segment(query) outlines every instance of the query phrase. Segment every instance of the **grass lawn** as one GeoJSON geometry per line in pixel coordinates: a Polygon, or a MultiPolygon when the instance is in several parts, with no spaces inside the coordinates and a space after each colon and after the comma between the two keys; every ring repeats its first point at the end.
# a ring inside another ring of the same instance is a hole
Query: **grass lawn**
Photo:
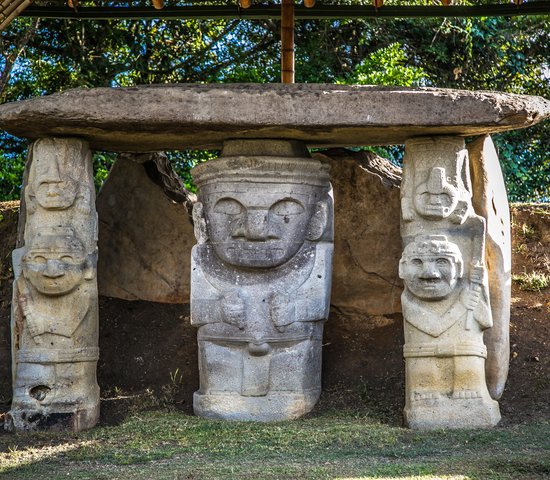
{"type": "Polygon", "coordinates": [[[0,435],[0,477],[12,479],[160,479],[257,479],[315,478],[454,479],[537,479],[550,478],[550,422],[496,428],[492,430],[470,430],[418,432],[384,424],[363,412],[345,411],[327,411],[292,422],[264,424],[254,423],[232,423],[205,420],[177,412],[157,410],[140,412],[128,418],[119,426],[101,427],[77,434],[0,435]]]}

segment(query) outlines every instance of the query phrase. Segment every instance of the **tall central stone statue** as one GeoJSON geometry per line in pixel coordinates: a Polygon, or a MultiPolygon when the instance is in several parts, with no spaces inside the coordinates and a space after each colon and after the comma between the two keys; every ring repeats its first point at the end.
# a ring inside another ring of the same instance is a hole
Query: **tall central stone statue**
{"type": "Polygon", "coordinates": [[[198,200],[194,208],[195,231],[198,243],[192,250],[191,321],[198,329],[200,388],[194,395],[194,410],[197,415],[209,418],[270,421],[296,418],[310,411],[318,399],[321,388],[321,359],[323,324],[329,312],[333,242],[332,199],[328,168],[310,157],[306,148],[297,142],[248,140],[225,142],[221,158],[196,166],[192,173],[198,188],[198,200]]]}

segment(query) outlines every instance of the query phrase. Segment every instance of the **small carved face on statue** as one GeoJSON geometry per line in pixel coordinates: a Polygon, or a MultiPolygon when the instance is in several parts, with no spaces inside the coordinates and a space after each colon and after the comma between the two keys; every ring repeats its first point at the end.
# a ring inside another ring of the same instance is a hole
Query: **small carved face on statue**
{"type": "Polygon", "coordinates": [[[81,242],[70,228],[56,227],[39,234],[35,237],[23,259],[23,275],[40,293],[53,296],[66,294],[72,291],[86,279],[93,278],[94,274],[93,268],[81,242]]]}
{"type": "MultiPolygon", "coordinates": [[[[234,171],[227,181],[205,182],[200,188],[199,193],[202,202],[196,204],[194,214],[195,226],[203,224],[206,231],[197,236],[200,243],[203,238],[211,243],[216,254],[222,261],[233,266],[251,268],[271,268],[284,264],[294,257],[305,243],[321,239],[329,221],[329,185],[327,172],[311,160],[312,165],[317,168],[315,181],[296,181],[300,174],[293,170],[283,170],[280,165],[271,166],[276,160],[265,160],[251,173],[245,169],[234,171]]],[[[292,167],[303,164],[307,167],[310,162],[303,160],[292,163],[292,167]]],[[[201,176],[194,173],[194,178],[201,176]]]]}
{"type": "Polygon", "coordinates": [[[431,170],[427,181],[419,185],[416,189],[414,196],[414,204],[417,211],[424,217],[438,219],[446,218],[452,214],[456,207],[459,199],[458,191],[446,178],[446,173],[444,168],[435,167],[431,170]]]}
{"type": "Polygon", "coordinates": [[[461,253],[457,245],[447,241],[446,236],[432,235],[417,238],[405,248],[399,267],[399,274],[408,290],[415,296],[425,301],[437,301],[448,297],[455,288],[459,279],[463,277],[463,265],[461,253]]]}
{"type": "Polygon", "coordinates": [[[75,201],[78,190],[78,181],[61,173],[70,170],[70,167],[64,168],[61,152],[57,152],[53,146],[45,145],[41,144],[34,156],[34,179],[29,183],[33,186],[35,199],[41,207],[52,210],[65,209],[71,206],[75,201]]]}

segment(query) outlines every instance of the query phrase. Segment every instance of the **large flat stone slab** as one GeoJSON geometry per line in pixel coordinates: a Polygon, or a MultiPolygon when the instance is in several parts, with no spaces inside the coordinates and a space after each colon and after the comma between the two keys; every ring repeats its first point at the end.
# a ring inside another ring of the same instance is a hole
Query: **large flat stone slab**
{"type": "Polygon", "coordinates": [[[301,139],[311,146],[346,146],[398,144],[414,136],[449,135],[471,136],[528,127],[550,116],[550,102],[540,97],[488,92],[425,88],[350,86],[319,84],[250,84],[204,85],[182,84],[178,85],[158,85],[122,88],[73,89],[66,92],[0,106],[0,127],[14,135],[33,139],[49,136],[75,136],[85,138],[93,148],[117,151],[148,151],[190,148],[219,148],[224,140],[239,138],[301,139]]]}

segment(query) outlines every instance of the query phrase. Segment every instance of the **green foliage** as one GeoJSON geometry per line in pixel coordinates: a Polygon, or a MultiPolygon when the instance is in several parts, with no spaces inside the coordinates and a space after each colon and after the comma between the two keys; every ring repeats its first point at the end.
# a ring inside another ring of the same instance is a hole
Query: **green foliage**
{"type": "MultiPolygon", "coordinates": [[[[31,20],[19,18],[0,36],[0,101],[13,101],[78,87],[108,87],[158,83],[279,82],[279,23],[271,20],[243,21],[238,19],[198,20],[152,20],[86,21],[42,19],[19,56],[21,42],[31,24],[31,20]],[[3,90],[1,75],[12,62],[10,81],[3,90]]],[[[330,20],[296,21],[296,81],[304,83],[351,83],[385,85],[424,86],[487,90],[540,95],[550,98],[550,79],[547,47],[550,43],[550,18],[546,16],[482,18],[330,20]]],[[[495,136],[511,199],[515,201],[549,201],[550,153],[548,126],[539,126],[495,136]]],[[[0,199],[18,198],[25,155],[25,143],[0,134],[0,199]]],[[[190,187],[189,168],[197,162],[212,157],[212,153],[172,152],[170,156],[190,187]]],[[[114,157],[110,152],[95,155],[96,185],[102,182],[114,157]]],[[[377,151],[399,163],[402,155],[402,147],[376,147],[377,151]]]]}
{"type": "Polygon", "coordinates": [[[538,272],[534,271],[532,272],[527,272],[517,275],[513,275],[513,280],[518,283],[521,289],[527,291],[539,291],[550,287],[550,275],[544,272],[538,272]]]}
{"type": "Polygon", "coordinates": [[[190,170],[199,163],[218,157],[220,152],[213,150],[195,150],[190,149],[186,150],[166,152],[167,155],[176,173],[182,177],[186,189],[192,192],[197,191],[191,177],[190,170]]]}
{"type": "Polygon", "coordinates": [[[373,85],[416,86],[420,86],[426,84],[427,80],[427,75],[422,67],[407,64],[408,60],[407,56],[403,47],[400,43],[396,42],[386,47],[381,48],[371,53],[364,59],[356,65],[352,74],[339,83],[349,83],[373,85]]]}
{"type": "Polygon", "coordinates": [[[94,181],[97,191],[100,189],[107,177],[110,169],[116,158],[112,153],[96,151],[93,156],[94,177],[94,181]]]}
{"type": "Polygon", "coordinates": [[[25,143],[20,141],[13,137],[8,135],[4,135],[0,137],[0,201],[11,200],[18,200],[20,197],[21,186],[26,159],[25,143]]]}
{"type": "Polygon", "coordinates": [[[495,143],[498,148],[499,156],[505,176],[509,199],[513,202],[550,202],[550,136],[547,125],[540,124],[523,131],[516,131],[508,132],[494,136],[495,143]]]}

